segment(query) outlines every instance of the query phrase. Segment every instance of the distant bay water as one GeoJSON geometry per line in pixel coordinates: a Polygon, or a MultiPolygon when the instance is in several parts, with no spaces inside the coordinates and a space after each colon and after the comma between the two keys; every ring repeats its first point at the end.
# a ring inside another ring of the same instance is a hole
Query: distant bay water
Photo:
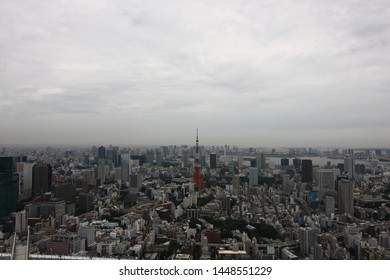
{"type": "MultiPolygon", "coordinates": [[[[315,156],[313,157],[267,157],[266,160],[268,162],[274,162],[276,166],[281,164],[281,158],[285,158],[289,159],[289,165],[293,165],[293,159],[297,158],[302,159],[300,160],[307,159],[312,160],[312,165],[317,165],[321,167],[326,166],[327,166],[329,161],[331,165],[336,165],[342,163],[344,163],[344,159],[340,158],[331,158],[315,156]]],[[[367,166],[371,165],[372,162],[367,160],[356,159],[354,164],[364,164],[367,166]]],[[[382,163],[378,161],[378,166],[382,163]]]]}

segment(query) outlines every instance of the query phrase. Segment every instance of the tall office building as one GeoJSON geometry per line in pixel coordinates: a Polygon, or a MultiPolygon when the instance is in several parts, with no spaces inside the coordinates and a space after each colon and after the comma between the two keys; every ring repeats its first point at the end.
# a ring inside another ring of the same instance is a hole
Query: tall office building
{"type": "Polygon", "coordinates": [[[312,247],[315,243],[315,233],[316,233],[314,229],[310,227],[306,227],[306,228],[301,227],[299,230],[300,251],[301,254],[307,256],[311,253],[313,253],[311,250],[312,247]]]}
{"type": "Polygon", "coordinates": [[[258,168],[254,167],[251,167],[249,170],[249,185],[252,186],[257,186],[258,184],[258,168]]]}
{"type": "Polygon", "coordinates": [[[0,157],[0,218],[8,216],[16,210],[17,194],[17,189],[13,180],[13,157],[0,157]]]}
{"type": "Polygon", "coordinates": [[[120,165],[119,160],[119,147],[115,146],[113,148],[113,158],[114,166],[117,167],[120,165]]]}
{"type": "Polygon", "coordinates": [[[156,166],[161,166],[163,161],[163,156],[161,151],[159,150],[157,150],[156,153],[156,166]]]}
{"type": "Polygon", "coordinates": [[[232,181],[232,185],[233,193],[234,195],[238,195],[239,194],[240,180],[239,176],[238,175],[234,175],[236,176],[233,176],[232,181]]]}
{"type": "Polygon", "coordinates": [[[112,146],[110,145],[108,149],[106,151],[106,156],[107,162],[110,166],[114,161],[114,151],[112,146]]]}
{"type": "Polygon", "coordinates": [[[183,167],[187,167],[189,163],[189,151],[188,146],[184,145],[183,147],[182,145],[182,152],[181,150],[182,156],[182,165],[183,167]]]}
{"type": "Polygon", "coordinates": [[[317,171],[317,184],[320,190],[325,191],[334,191],[335,189],[335,184],[337,176],[337,175],[341,175],[338,169],[320,169],[318,170],[317,171]]]}
{"type": "Polygon", "coordinates": [[[160,150],[162,151],[162,157],[166,157],[169,156],[169,147],[167,146],[160,146],[160,150]]]}
{"type": "Polygon", "coordinates": [[[284,167],[288,167],[289,165],[289,159],[287,158],[282,158],[281,161],[281,167],[283,168],[284,167]]]}
{"type": "Polygon", "coordinates": [[[210,169],[216,169],[217,167],[217,157],[216,153],[211,153],[210,156],[210,169]]]}
{"type": "Polygon", "coordinates": [[[355,182],[343,179],[338,182],[338,204],[339,214],[349,214],[353,216],[354,214],[354,200],[353,196],[354,190],[354,183],[355,182]]]}
{"type": "Polygon", "coordinates": [[[100,146],[98,149],[98,159],[104,159],[105,161],[106,157],[106,148],[104,146],[100,146]]]}
{"type": "Polygon", "coordinates": [[[353,150],[350,150],[351,153],[346,155],[344,159],[344,171],[347,172],[349,180],[353,179],[352,180],[356,179],[356,178],[355,159],[353,150]]]}
{"type": "Polygon", "coordinates": [[[17,189],[18,195],[17,193],[18,201],[19,201],[22,200],[20,199],[23,191],[23,173],[18,170],[22,169],[22,166],[19,165],[22,163],[16,163],[16,166],[14,166],[14,170],[13,175],[14,185],[17,189]]]}
{"type": "Polygon", "coordinates": [[[122,154],[121,157],[121,178],[123,182],[127,182],[129,181],[130,167],[130,154],[122,154]]]}
{"type": "Polygon", "coordinates": [[[105,177],[105,160],[99,158],[98,162],[97,173],[97,180],[99,180],[99,184],[101,185],[104,184],[106,178],[105,177]]]}
{"type": "Polygon", "coordinates": [[[141,190],[142,184],[142,176],[139,174],[132,174],[130,175],[129,190],[129,194],[136,194],[141,190]]]}
{"type": "Polygon", "coordinates": [[[304,183],[310,183],[313,181],[312,166],[312,160],[308,160],[304,159],[306,160],[302,160],[301,165],[302,170],[301,177],[301,181],[304,183]]]}
{"type": "Polygon", "coordinates": [[[294,158],[293,160],[293,164],[295,169],[299,169],[301,168],[302,160],[298,158],[294,158]]]}
{"type": "Polygon", "coordinates": [[[243,166],[243,159],[242,155],[240,155],[237,157],[238,167],[240,170],[243,166]]]}
{"type": "Polygon", "coordinates": [[[81,213],[85,213],[91,211],[93,208],[93,201],[94,197],[92,193],[88,193],[84,194],[80,194],[79,196],[78,207],[78,211],[81,213]]]}
{"type": "Polygon", "coordinates": [[[256,157],[256,167],[260,170],[261,170],[266,168],[266,158],[264,153],[261,153],[260,156],[256,157]]]}
{"type": "Polygon", "coordinates": [[[30,163],[23,163],[23,179],[22,190],[21,194],[19,198],[21,200],[27,200],[31,198],[32,197],[33,179],[33,168],[34,164],[30,163]]]}
{"type": "MultiPolygon", "coordinates": [[[[106,149],[105,156],[107,160],[107,164],[111,165],[114,164],[114,167],[118,167],[118,152],[119,148],[117,147],[113,147],[111,144],[107,150],[106,149]]],[[[101,156],[103,156],[103,150],[101,153],[101,156]]],[[[99,157],[100,159],[100,156],[99,157]]]]}
{"type": "Polygon", "coordinates": [[[149,165],[149,166],[153,166],[154,165],[154,161],[155,157],[154,150],[152,149],[148,149],[146,152],[145,159],[146,157],[146,163],[150,164],[149,165]]]}
{"type": "Polygon", "coordinates": [[[324,201],[325,211],[326,216],[331,217],[333,213],[334,215],[335,213],[335,201],[334,197],[330,196],[326,196],[324,201]]]}
{"type": "Polygon", "coordinates": [[[52,190],[52,168],[50,164],[37,164],[33,166],[33,180],[32,191],[33,197],[37,196],[37,195],[42,193],[49,192],[52,190]]]}
{"type": "Polygon", "coordinates": [[[17,212],[13,214],[15,221],[15,231],[17,232],[27,230],[27,213],[24,209],[23,211],[17,212]]]}

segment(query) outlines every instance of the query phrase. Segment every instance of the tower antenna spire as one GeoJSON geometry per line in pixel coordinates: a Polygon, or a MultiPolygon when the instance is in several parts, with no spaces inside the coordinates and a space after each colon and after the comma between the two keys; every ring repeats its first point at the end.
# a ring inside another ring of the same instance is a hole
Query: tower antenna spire
{"type": "Polygon", "coordinates": [[[194,184],[200,188],[203,187],[203,180],[201,172],[200,157],[199,146],[198,133],[198,129],[197,127],[196,134],[196,141],[195,154],[194,167],[194,171],[192,181],[194,184]]]}

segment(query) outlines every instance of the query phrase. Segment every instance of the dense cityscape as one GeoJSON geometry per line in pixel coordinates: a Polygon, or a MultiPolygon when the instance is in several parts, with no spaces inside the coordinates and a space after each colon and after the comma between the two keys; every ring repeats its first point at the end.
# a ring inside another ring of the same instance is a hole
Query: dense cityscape
{"type": "Polygon", "coordinates": [[[292,260],[296,259],[333,260],[377,260],[390,259],[390,150],[361,148],[258,148],[230,146],[202,146],[197,134],[192,145],[133,147],[104,146],[78,147],[4,147],[0,152],[0,259],[73,259],[86,260],[90,259],[199,260],[229,260],[233,259],[292,260]]]}

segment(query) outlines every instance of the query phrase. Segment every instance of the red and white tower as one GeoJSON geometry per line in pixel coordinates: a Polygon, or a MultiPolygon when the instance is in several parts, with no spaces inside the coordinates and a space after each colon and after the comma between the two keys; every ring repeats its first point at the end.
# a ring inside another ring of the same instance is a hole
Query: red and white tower
{"type": "Polygon", "coordinates": [[[194,166],[194,171],[192,181],[194,184],[200,188],[203,187],[203,180],[201,172],[200,158],[199,145],[198,134],[198,130],[197,128],[196,141],[195,155],[194,166]]]}

